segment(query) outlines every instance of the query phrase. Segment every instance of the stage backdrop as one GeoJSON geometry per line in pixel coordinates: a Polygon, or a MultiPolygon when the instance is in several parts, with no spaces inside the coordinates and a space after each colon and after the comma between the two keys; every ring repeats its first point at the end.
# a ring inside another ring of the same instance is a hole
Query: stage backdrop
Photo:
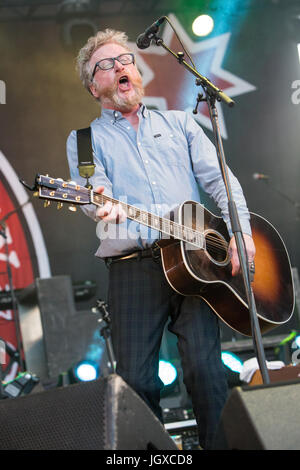
{"type": "MultiPolygon", "coordinates": [[[[42,202],[25,191],[18,181],[20,176],[31,185],[37,172],[65,179],[69,178],[65,147],[66,140],[71,130],[86,127],[99,113],[98,105],[82,86],[75,70],[75,56],[93,29],[110,27],[126,31],[137,54],[137,62],[143,76],[146,93],[145,101],[149,106],[164,109],[193,110],[199,90],[195,85],[195,79],[179,65],[173,57],[155,44],[142,52],[135,47],[136,37],[159,16],[167,14],[186,49],[191,54],[200,73],[209,78],[235,100],[237,106],[230,108],[218,104],[221,129],[227,162],[241,182],[250,210],[267,218],[280,231],[290,254],[292,266],[300,266],[299,229],[299,189],[300,67],[297,43],[296,2],[258,0],[254,1],[210,2],[214,8],[201,8],[201,3],[189,2],[176,2],[176,9],[172,10],[172,2],[163,12],[153,1],[153,11],[135,13],[133,8],[129,15],[125,8],[117,15],[111,10],[102,11],[102,17],[96,15],[85,23],[76,20],[72,29],[72,15],[58,22],[55,16],[36,17],[28,10],[27,19],[11,15],[11,20],[0,21],[0,169],[1,173],[0,196],[0,219],[6,216],[6,242],[0,236],[0,290],[9,290],[7,263],[11,265],[13,287],[20,290],[33,282],[34,278],[69,274],[74,284],[89,280],[96,283],[96,293],[87,303],[91,307],[97,298],[106,298],[107,272],[104,263],[93,256],[98,244],[95,224],[79,210],[74,214],[65,209],[58,212],[54,204],[45,210],[42,202]],[[204,39],[194,35],[191,28],[192,20],[201,13],[208,13],[214,18],[215,28],[204,39]],[[253,179],[256,173],[267,175],[267,179],[253,179]]],[[[1,336],[15,346],[13,314],[11,310],[2,310],[0,314],[1,336]]],[[[165,23],[160,30],[164,42],[176,52],[182,50],[171,28],[165,23]]],[[[209,138],[213,139],[206,106],[202,103],[195,118],[205,131],[209,138]]],[[[209,208],[214,209],[214,205],[204,197],[209,208]]]]}

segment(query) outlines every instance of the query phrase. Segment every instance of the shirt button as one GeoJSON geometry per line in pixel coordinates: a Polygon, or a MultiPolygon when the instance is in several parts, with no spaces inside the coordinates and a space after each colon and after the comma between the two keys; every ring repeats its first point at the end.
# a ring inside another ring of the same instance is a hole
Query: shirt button
{"type": "Polygon", "coordinates": [[[130,127],[128,125],[127,129],[130,130],[130,127]]]}
{"type": "Polygon", "coordinates": [[[154,185],[157,183],[154,181],[151,183],[154,185]]]}
{"type": "Polygon", "coordinates": [[[141,144],[141,142],[138,142],[138,146],[142,145],[141,144]]]}
{"type": "Polygon", "coordinates": [[[150,162],[147,160],[145,160],[145,163],[148,164],[150,162]]]}

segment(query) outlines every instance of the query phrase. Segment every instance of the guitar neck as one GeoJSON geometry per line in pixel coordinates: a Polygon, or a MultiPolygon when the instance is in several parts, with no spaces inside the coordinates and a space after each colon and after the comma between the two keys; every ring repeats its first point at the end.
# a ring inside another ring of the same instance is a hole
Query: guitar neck
{"type": "Polygon", "coordinates": [[[195,245],[199,249],[203,248],[204,241],[203,240],[204,236],[203,233],[175,222],[167,218],[161,217],[155,214],[142,210],[141,209],[105,195],[91,191],[91,201],[94,205],[102,207],[107,201],[109,201],[114,204],[120,204],[125,212],[128,219],[132,220],[138,223],[154,229],[167,236],[195,245]]]}

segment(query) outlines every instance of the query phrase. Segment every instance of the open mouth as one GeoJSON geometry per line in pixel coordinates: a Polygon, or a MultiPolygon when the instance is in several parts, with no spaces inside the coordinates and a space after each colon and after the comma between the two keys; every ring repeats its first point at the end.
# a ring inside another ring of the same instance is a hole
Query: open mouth
{"type": "Polygon", "coordinates": [[[128,77],[126,76],[122,76],[121,78],[120,76],[119,83],[121,84],[129,82],[128,81],[128,77]]]}
{"type": "Polygon", "coordinates": [[[125,76],[121,76],[118,82],[119,84],[119,89],[122,91],[126,91],[130,89],[130,82],[128,78],[128,76],[124,75],[125,76]]]}

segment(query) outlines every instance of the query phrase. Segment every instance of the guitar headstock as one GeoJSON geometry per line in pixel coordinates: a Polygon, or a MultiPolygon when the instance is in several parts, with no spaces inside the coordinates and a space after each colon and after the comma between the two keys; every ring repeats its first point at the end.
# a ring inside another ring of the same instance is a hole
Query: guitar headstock
{"type": "Polygon", "coordinates": [[[82,205],[91,203],[90,191],[86,188],[78,185],[74,182],[68,182],[63,180],[59,178],[56,179],[51,177],[42,175],[38,175],[35,182],[39,197],[46,200],[45,207],[49,205],[52,200],[58,202],[58,208],[61,208],[63,203],[71,204],[70,208],[76,205],[82,205]]]}

